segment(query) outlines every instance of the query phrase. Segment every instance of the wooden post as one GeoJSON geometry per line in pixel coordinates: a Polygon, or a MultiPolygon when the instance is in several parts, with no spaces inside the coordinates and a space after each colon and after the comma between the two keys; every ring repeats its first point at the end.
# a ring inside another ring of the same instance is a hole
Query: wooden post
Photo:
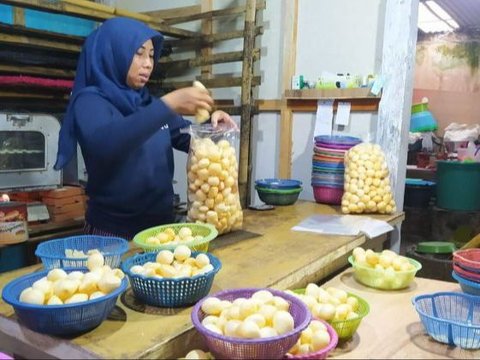
{"type": "MultiPolygon", "coordinates": [[[[207,18],[202,20],[201,31],[203,35],[212,35],[212,18],[207,18]]],[[[201,67],[201,79],[210,79],[212,76],[212,64],[201,67]]],[[[201,7],[201,13],[205,12],[212,11],[213,7],[212,0],[202,0],[201,7]]],[[[212,46],[208,45],[207,47],[202,47],[201,52],[201,57],[210,57],[212,54],[212,46]]]]}
{"type": "Polygon", "coordinates": [[[280,153],[278,175],[281,178],[291,178],[292,151],[292,128],[293,114],[292,110],[287,107],[287,101],[284,95],[285,91],[291,88],[291,78],[295,74],[296,58],[297,29],[298,7],[298,0],[293,0],[284,3],[286,8],[284,12],[285,16],[284,19],[285,29],[283,62],[282,93],[282,106],[280,114],[280,153]]]}
{"type": "Polygon", "coordinates": [[[24,9],[22,8],[17,7],[13,7],[13,14],[14,16],[13,23],[18,26],[25,26],[25,22],[24,9]]]}
{"type": "Polygon", "coordinates": [[[239,163],[239,176],[238,180],[239,184],[240,199],[242,207],[246,208],[250,201],[250,178],[251,170],[250,151],[252,104],[252,92],[253,62],[254,60],[253,53],[255,38],[254,32],[255,28],[256,0],[247,0],[246,5],[244,47],[244,55],[242,67],[242,71],[241,104],[242,109],[241,120],[240,146],[239,163]]]}

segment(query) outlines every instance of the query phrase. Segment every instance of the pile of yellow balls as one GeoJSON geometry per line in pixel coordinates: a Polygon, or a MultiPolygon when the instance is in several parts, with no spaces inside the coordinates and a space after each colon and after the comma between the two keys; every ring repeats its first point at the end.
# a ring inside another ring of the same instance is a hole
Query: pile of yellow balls
{"type": "Polygon", "coordinates": [[[192,141],[188,163],[188,194],[189,208],[187,216],[189,222],[199,222],[213,224],[220,234],[241,228],[243,220],[243,213],[241,208],[238,190],[238,168],[235,150],[227,140],[221,140],[216,143],[209,138],[201,138],[192,141]]]}
{"type": "Polygon", "coordinates": [[[361,143],[351,148],[345,155],[345,160],[344,193],[341,204],[342,213],[373,213],[390,214],[396,212],[396,205],[392,194],[392,190],[390,185],[389,172],[383,151],[378,144],[361,143]]]}

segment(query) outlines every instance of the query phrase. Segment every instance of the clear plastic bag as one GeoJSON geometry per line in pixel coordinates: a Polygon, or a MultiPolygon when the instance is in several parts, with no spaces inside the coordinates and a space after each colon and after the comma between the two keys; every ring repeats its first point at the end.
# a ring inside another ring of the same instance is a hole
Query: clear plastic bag
{"type": "Polygon", "coordinates": [[[389,172],[384,153],[378,144],[361,143],[351,148],[346,152],[344,161],[345,165],[344,192],[341,203],[342,207],[342,213],[346,214],[353,213],[373,213],[390,214],[396,212],[396,206],[391,187],[390,185],[389,172]]]}
{"type": "Polygon", "coordinates": [[[237,129],[220,125],[215,128],[209,124],[205,125],[192,125],[189,130],[191,137],[190,148],[187,165],[188,187],[188,207],[187,220],[191,222],[199,222],[213,224],[220,234],[226,233],[241,228],[243,223],[243,216],[238,189],[238,167],[235,144],[238,140],[239,133],[237,129]]]}

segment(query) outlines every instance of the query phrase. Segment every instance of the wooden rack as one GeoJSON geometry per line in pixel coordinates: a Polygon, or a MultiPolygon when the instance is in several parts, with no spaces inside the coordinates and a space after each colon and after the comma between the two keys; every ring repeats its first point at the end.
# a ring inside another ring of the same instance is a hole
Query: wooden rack
{"type": "MultiPolygon", "coordinates": [[[[241,105],[232,107],[233,100],[219,101],[218,106],[233,115],[241,115],[241,123],[239,177],[239,186],[242,205],[248,204],[251,118],[257,110],[252,94],[252,88],[259,85],[261,81],[260,76],[254,76],[253,64],[260,59],[260,49],[255,47],[255,38],[263,33],[263,26],[256,26],[256,13],[266,7],[265,0],[245,0],[245,5],[225,9],[213,10],[213,0],[202,0],[201,5],[140,13],[133,12],[83,0],[44,1],[40,0],[0,0],[0,4],[10,5],[14,7],[14,23],[10,25],[0,25],[0,75],[24,75],[65,79],[74,79],[76,63],[84,38],[79,36],[72,36],[27,28],[24,21],[24,9],[31,9],[87,19],[100,22],[113,17],[122,16],[134,18],[144,22],[166,36],[164,49],[159,68],[152,76],[149,87],[153,94],[161,95],[174,89],[191,85],[193,79],[185,81],[192,68],[200,69],[200,74],[194,78],[201,81],[209,88],[220,88],[241,87],[241,105]],[[244,17],[243,29],[226,32],[213,33],[215,21],[221,22],[225,17],[229,21],[233,18],[244,17]],[[213,74],[213,64],[242,62],[242,69],[240,74],[213,74]],[[243,48],[239,51],[214,53],[215,46],[224,40],[243,39],[243,48]],[[174,26],[178,24],[188,23],[200,20],[200,31],[189,31],[174,26]],[[184,52],[195,51],[195,57],[185,58],[184,52]]],[[[3,105],[1,111],[7,110],[40,111],[52,113],[64,113],[68,99],[68,93],[54,93],[38,89],[4,87],[0,89],[0,99],[3,105]]]]}

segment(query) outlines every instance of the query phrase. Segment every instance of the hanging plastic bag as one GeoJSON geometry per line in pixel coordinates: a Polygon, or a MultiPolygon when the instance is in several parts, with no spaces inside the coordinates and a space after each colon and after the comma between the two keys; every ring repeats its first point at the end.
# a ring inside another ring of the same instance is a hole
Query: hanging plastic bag
{"type": "Polygon", "coordinates": [[[191,141],[187,165],[188,187],[188,207],[187,220],[191,222],[199,222],[213,224],[221,235],[241,228],[243,223],[243,216],[238,189],[238,167],[236,151],[234,146],[238,139],[239,131],[234,128],[220,125],[215,128],[210,124],[205,125],[192,125],[190,129],[191,141]]]}
{"type": "Polygon", "coordinates": [[[342,213],[373,213],[390,214],[396,212],[396,206],[390,185],[389,172],[384,153],[378,144],[361,143],[349,149],[345,155],[345,165],[344,192],[341,203],[342,207],[342,213]]]}

